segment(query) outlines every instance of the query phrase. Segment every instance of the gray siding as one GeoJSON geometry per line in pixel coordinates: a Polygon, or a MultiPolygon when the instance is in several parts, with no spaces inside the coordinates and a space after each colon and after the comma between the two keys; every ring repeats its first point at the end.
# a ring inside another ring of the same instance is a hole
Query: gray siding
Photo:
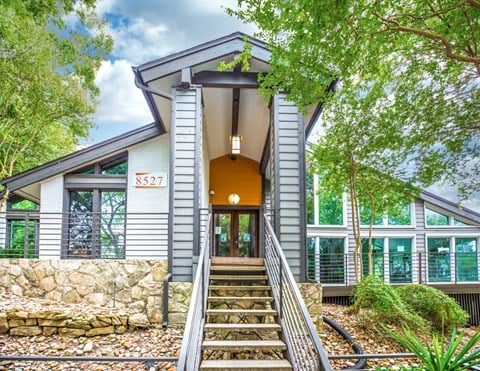
{"type": "Polygon", "coordinates": [[[170,210],[171,220],[172,265],[173,280],[178,281],[192,281],[192,258],[198,246],[199,212],[199,166],[201,126],[201,102],[199,89],[184,90],[176,89],[174,93],[175,99],[172,109],[172,143],[171,147],[172,155],[172,184],[171,194],[172,202],[170,210]]]}
{"type": "Polygon", "coordinates": [[[273,212],[273,224],[278,238],[295,278],[301,282],[305,277],[305,238],[306,234],[305,223],[305,170],[303,120],[294,104],[286,101],[283,95],[273,98],[270,134],[271,142],[271,191],[273,196],[271,205],[273,212]]]}

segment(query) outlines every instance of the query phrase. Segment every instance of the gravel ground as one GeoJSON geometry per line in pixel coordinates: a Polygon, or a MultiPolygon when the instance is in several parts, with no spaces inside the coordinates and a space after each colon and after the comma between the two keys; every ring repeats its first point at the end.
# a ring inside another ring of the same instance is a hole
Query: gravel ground
{"type": "MultiPolygon", "coordinates": [[[[167,328],[156,327],[145,330],[130,331],[124,334],[92,337],[70,338],[55,336],[13,337],[0,335],[0,354],[7,355],[65,356],[140,357],[178,357],[182,339],[182,328],[167,328]]],[[[175,371],[175,364],[170,362],[157,363],[153,366],[144,363],[118,362],[52,362],[0,361],[0,370],[26,371],[31,370],[162,370],[175,371]]],[[[405,351],[390,339],[383,336],[375,329],[366,330],[353,316],[345,311],[346,307],[324,304],[324,314],[336,322],[350,334],[363,349],[365,353],[394,353],[405,351]]],[[[327,354],[353,354],[351,346],[325,324],[324,332],[321,336],[322,343],[327,354]]],[[[0,311],[21,305],[25,308],[38,306],[46,303],[29,300],[12,299],[4,295],[0,295],[0,311]]],[[[384,359],[379,361],[368,361],[368,368],[385,367],[391,367],[398,368],[403,365],[415,364],[415,360],[384,359]]],[[[336,370],[353,365],[355,361],[342,360],[331,362],[336,370]]],[[[81,305],[74,305],[72,310],[80,310],[81,305]]],[[[478,329],[473,328],[467,330],[472,333],[478,329]]]]}

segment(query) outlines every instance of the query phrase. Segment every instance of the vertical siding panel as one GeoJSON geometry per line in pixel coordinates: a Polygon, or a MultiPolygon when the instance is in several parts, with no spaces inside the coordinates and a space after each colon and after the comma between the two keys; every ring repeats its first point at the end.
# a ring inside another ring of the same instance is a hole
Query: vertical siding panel
{"type": "Polygon", "coordinates": [[[171,225],[173,277],[174,281],[192,281],[192,258],[195,253],[195,248],[198,238],[196,231],[198,222],[197,212],[199,207],[199,185],[196,181],[199,176],[199,143],[201,143],[201,113],[198,89],[185,90],[175,89],[174,111],[172,117],[172,131],[174,131],[172,147],[173,157],[172,161],[173,193],[173,204],[170,210],[172,220],[171,225]]]}
{"type": "Polygon", "coordinates": [[[271,207],[273,211],[273,223],[277,236],[286,256],[293,274],[298,281],[304,280],[305,270],[306,220],[305,214],[304,185],[304,138],[302,118],[294,104],[286,101],[283,95],[274,97],[272,106],[270,131],[271,144],[271,191],[274,196],[271,201],[271,207]]]}

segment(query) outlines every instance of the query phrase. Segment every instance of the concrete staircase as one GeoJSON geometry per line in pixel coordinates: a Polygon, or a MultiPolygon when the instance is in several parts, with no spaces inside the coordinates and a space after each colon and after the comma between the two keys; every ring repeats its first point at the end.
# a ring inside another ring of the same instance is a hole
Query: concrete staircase
{"type": "Polygon", "coordinates": [[[202,348],[202,361],[199,370],[292,370],[292,366],[286,358],[286,345],[282,339],[280,326],[278,322],[277,315],[263,260],[258,258],[229,258],[213,257],[211,266],[208,303],[202,348]]]}

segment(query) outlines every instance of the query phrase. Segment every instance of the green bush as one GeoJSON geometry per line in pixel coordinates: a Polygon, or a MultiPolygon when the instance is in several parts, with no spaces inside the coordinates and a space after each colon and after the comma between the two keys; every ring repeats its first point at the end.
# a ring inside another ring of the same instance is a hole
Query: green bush
{"type": "Polygon", "coordinates": [[[418,284],[411,284],[403,286],[398,286],[396,289],[403,301],[415,311],[420,316],[431,323],[431,327],[438,331],[447,332],[456,327],[461,327],[465,325],[469,317],[468,313],[464,311],[458,303],[440,290],[429,286],[418,284]]]}
{"type": "Polygon", "coordinates": [[[433,333],[432,344],[423,345],[414,332],[408,327],[403,327],[403,334],[398,334],[383,326],[382,327],[386,332],[411,352],[415,354],[419,359],[424,370],[433,371],[457,371],[469,369],[480,364],[480,349],[477,344],[480,342],[480,332],[475,333],[464,345],[462,342],[464,335],[461,331],[458,335],[455,328],[452,329],[450,340],[447,344],[443,333],[439,336],[433,333]]]}
{"type": "Polygon", "coordinates": [[[353,296],[353,300],[352,311],[360,316],[359,320],[364,320],[364,322],[381,323],[385,323],[399,325],[406,325],[417,328],[424,331],[428,326],[426,321],[407,305],[393,286],[386,284],[380,278],[370,275],[361,280],[356,289],[353,296]]]}

